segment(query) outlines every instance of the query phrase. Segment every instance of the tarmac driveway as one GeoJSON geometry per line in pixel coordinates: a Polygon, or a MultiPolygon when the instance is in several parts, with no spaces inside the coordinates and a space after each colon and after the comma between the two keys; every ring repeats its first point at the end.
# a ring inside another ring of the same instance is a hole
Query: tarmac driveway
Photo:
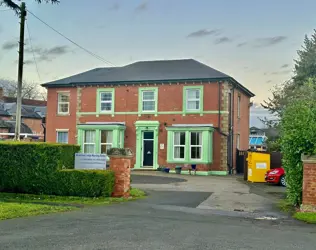
{"type": "MultiPolygon", "coordinates": [[[[201,203],[197,207],[197,208],[206,210],[248,213],[248,215],[259,216],[285,217],[281,214],[276,209],[275,205],[278,199],[284,195],[284,191],[281,187],[275,187],[275,189],[280,188],[281,192],[276,196],[268,192],[269,188],[264,184],[249,184],[242,181],[237,176],[192,176],[169,174],[158,172],[133,172],[132,177],[132,186],[140,188],[148,192],[156,191],[173,192],[190,192],[201,193],[202,197],[209,195],[204,200],[200,199],[201,203]]],[[[195,195],[189,195],[190,197],[195,195]]]]}
{"type": "Polygon", "coordinates": [[[115,249],[119,250],[126,249],[180,250],[191,249],[228,249],[232,250],[243,249],[250,249],[263,250],[267,249],[290,250],[295,249],[314,250],[316,242],[315,237],[316,231],[314,227],[308,226],[285,219],[269,221],[249,216],[244,213],[232,212],[222,210],[219,214],[215,210],[199,208],[203,204],[208,203],[210,199],[216,204],[221,204],[224,209],[227,205],[222,200],[212,199],[229,187],[231,193],[240,192],[236,195],[242,196],[249,189],[234,183],[236,190],[232,189],[227,183],[231,182],[229,178],[190,177],[180,178],[186,180],[163,180],[168,176],[148,177],[133,177],[133,186],[144,186],[150,196],[146,199],[114,205],[88,207],[72,212],[0,221],[0,249],[30,249],[34,250],[47,249],[72,249],[76,250],[87,249],[115,249]],[[157,184],[143,184],[154,180],[157,184]],[[172,188],[176,190],[167,190],[172,188]]]}

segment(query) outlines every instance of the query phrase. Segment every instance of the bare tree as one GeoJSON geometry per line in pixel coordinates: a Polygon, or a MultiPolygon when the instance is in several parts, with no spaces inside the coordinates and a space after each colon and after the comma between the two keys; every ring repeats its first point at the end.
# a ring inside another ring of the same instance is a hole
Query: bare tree
{"type": "MultiPolygon", "coordinates": [[[[23,82],[22,89],[22,98],[25,99],[29,99],[46,100],[46,90],[40,86],[40,85],[34,82],[23,82]]],[[[0,87],[3,88],[4,92],[5,95],[11,97],[16,97],[17,95],[17,84],[15,81],[11,80],[4,79],[0,79],[0,87]]]]}

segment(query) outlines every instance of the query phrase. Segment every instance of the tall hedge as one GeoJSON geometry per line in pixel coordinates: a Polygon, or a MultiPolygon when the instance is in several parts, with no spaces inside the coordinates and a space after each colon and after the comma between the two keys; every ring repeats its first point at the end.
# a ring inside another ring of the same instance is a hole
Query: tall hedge
{"type": "Polygon", "coordinates": [[[35,194],[77,195],[80,196],[109,196],[112,191],[114,183],[114,173],[105,171],[85,171],[71,170],[65,171],[60,169],[70,169],[74,168],[74,154],[80,150],[80,147],[76,145],[44,143],[8,142],[0,142],[0,191],[28,193],[35,194]]]}
{"type": "Polygon", "coordinates": [[[301,204],[302,200],[303,165],[301,160],[301,156],[303,153],[312,154],[316,154],[316,102],[307,99],[303,100],[296,100],[287,106],[282,116],[281,125],[281,131],[282,135],[281,140],[281,145],[283,156],[283,166],[286,172],[287,192],[288,199],[294,204],[297,205],[301,204]]]}

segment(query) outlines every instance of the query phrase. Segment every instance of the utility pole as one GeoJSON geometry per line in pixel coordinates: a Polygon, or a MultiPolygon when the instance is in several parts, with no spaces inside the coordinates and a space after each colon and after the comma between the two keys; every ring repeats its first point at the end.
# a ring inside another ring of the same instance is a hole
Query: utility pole
{"type": "Polygon", "coordinates": [[[19,50],[18,71],[17,95],[16,114],[15,135],[14,139],[18,141],[20,140],[21,117],[22,97],[22,88],[23,74],[24,54],[24,33],[25,27],[26,9],[25,2],[21,2],[20,13],[20,31],[19,50]]]}

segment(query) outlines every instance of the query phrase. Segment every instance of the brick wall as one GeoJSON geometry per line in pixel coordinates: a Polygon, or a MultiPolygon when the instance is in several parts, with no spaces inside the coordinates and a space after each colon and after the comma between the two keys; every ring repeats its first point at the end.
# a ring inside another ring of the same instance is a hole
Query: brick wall
{"type": "MultiPolygon", "coordinates": [[[[158,144],[165,144],[164,149],[158,149],[158,164],[173,167],[175,165],[166,163],[167,155],[167,132],[164,126],[170,126],[173,124],[213,124],[216,128],[218,125],[218,113],[206,114],[188,114],[184,116],[181,114],[164,114],[156,116],[152,115],[124,114],[107,115],[85,114],[76,114],[76,112],[96,112],[96,97],[97,87],[77,87],[79,88],[48,89],[47,124],[47,141],[56,141],[56,129],[69,129],[69,143],[76,143],[76,124],[90,122],[126,122],[125,141],[125,147],[130,147],[135,153],[136,145],[136,129],[134,123],[138,120],[154,120],[159,121],[160,125],[159,129],[158,144]],[[66,116],[57,116],[57,95],[58,91],[70,91],[70,115],[66,116]]],[[[158,111],[182,111],[183,107],[183,86],[200,86],[200,83],[194,84],[160,84],[155,85],[158,89],[158,111]]],[[[115,88],[115,112],[138,112],[138,90],[140,86],[129,86],[119,86],[115,88]]],[[[198,165],[198,170],[211,170],[215,171],[222,170],[227,170],[227,138],[214,131],[213,140],[213,164],[207,165],[198,165]]],[[[219,107],[218,92],[218,83],[204,83],[204,111],[218,111],[219,107]]],[[[228,84],[221,84],[221,111],[228,111],[228,92],[229,88],[228,84]]],[[[221,128],[224,133],[228,132],[228,114],[221,114],[221,128]]],[[[248,134],[241,133],[241,137],[246,136],[247,138],[243,138],[243,142],[248,141],[248,134]]],[[[133,159],[132,167],[134,165],[135,159],[133,159]]],[[[249,120],[249,116],[244,116],[249,120]]],[[[246,104],[246,97],[242,95],[245,99],[246,104]]],[[[246,127],[250,127],[247,123],[246,127]]],[[[104,86],[99,87],[106,88],[104,86]]]]}
{"type": "Polygon", "coordinates": [[[236,160],[237,142],[237,138],[239,134],[240,142],[240,150],[248,150],[249,146],[249,134],[250,112],[249,108],[250,104],[250,97],[247,96],[237,89],[235,89],[234,92],[234,103],[233,122],[234,136],[233,141],[234,139],[233,156],[233,167],[235,170],[236,166],[236,160]],[[238,105],[238,96],[240,96],[240,116],[238,117],[237,107],[238,105]]]}
{"type": "Polygon", "coordinates": [[[316,212],[316,156],[303,156],[304,167],[303,168],[303,195],[302,206],[304,210],[315,210],[316,212]]]}
{"type": "MultiPolygon", "coordinates": [[[[47,128],[46,136],[47,136],[46,140],[50,142],[56,142],[56,129],[69,129],[69,144],[77,144],[76,137],[76,118],[77,92],[77,88],[57,88],[55,89],[48,89],[47,109],[46,122],[46,130],[47,128]],[[70,94],[70,115],[57,115],[57,100],[58,96],[56,95],[61,91],[68,91],[70,94]]],[[[94,102],[91,100],[91,104],[94,102]]]]}
{"type": "Polygon", "coordinates": [[[23,119],[22,117],[22,122],[28,126],[32,131],[35,134],[39,134],[43,135],[44,131],[43,132],[42,121],[41,119],[24,118],[23,119]]]}

